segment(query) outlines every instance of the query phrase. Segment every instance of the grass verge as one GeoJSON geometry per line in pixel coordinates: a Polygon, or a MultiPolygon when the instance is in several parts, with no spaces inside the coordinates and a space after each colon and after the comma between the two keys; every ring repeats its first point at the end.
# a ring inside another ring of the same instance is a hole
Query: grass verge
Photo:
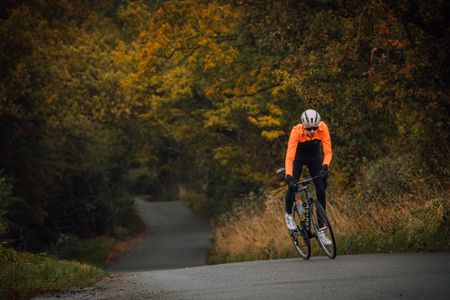
{"type": "MultiPolygon", "coordinates": [[[[424,194],[406,194],[390,197],[388,201],[362,201],[343,195],[336,197],[330,197],[327,206],[327,212],[333,227],[337,243],[338,254],[383,253],[387,252],[450,251],[450,202],[445,192],[428,192],[424,194]]],[[[265,259],[296,257],[284,221],[284,204],[283,200],[285,187],[268,193],[262,210],[255,211],[250,207],[238,206],[227,216],[225,221],[214,225],[214,244],[207,258],[209,264],[265,259]]],[[[322,255],[317,243],[313,240],[313,255],[322,255]]]]}
{"type": "Polygon", "coordinates": [[[91,265],[73,261],[62,261],[53,259],[45,255],[26,253],[20,253],[14,250],[6,248],[0,245],[0,265],[2,266],[0,270],[0,299],[28,299],[39,294],[54,291],[61,291],[76,287],[84,287],[92,285],[107,275],[104,271],[91,265]]]}

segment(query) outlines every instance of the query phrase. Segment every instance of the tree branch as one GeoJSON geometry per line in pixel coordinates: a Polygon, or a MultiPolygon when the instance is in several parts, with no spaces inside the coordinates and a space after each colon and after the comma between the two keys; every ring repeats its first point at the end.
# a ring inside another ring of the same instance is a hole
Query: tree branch
{"type": "Polygon", "coordinates": [[[272,89],[281,85],[278,83],[276,84],[274,84],[274,85],[262,88],[253,93],[235,94],[229,93],[225,93],[224,96],[228,98],[241,97],[250,97],[258,94],[272,89]]]}

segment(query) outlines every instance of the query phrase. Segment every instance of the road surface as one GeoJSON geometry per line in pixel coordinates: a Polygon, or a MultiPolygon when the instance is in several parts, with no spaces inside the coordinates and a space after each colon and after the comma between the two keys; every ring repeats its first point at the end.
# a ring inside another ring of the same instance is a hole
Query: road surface
{"type": "Polygon", "coordinates": [[[382,254],[338,256],[334,261],[324,257],[314,257],[308,261],[300,259],[286,259],[237,263],[179,269],[117,274],[92,288],[81,290],[75,290],[60,294],[37,299],[322,299],[434,299],[450,299],[450,253],[417,254],[382,254]]]}
{"type": "Polygon", "coordinates": [[[195,215],[180,202],[146,202],[137,198],[136,205],[138,210],[147,228],[145,236],[142,242],[129,252],[122,258],[106,269],[110,272],[145,271],[150,270],[169,269],[204,265],[207,252],[211,242],[212,233],[210,225],[205,221],[195,215]]]}

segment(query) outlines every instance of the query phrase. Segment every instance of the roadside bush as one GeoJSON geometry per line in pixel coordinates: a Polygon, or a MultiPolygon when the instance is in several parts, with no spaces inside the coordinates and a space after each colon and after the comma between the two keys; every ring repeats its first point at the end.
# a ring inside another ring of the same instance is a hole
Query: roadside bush
{"type": "Polygon", "coordinates": [[[212,208],[205,195],[199,193],[188,191],[183,193],[180,197],[182,202],[190,209],[197,214],[203,218],[207,219],[211,216],[210,212],[212,208]]]}
{"type": "Polygon", "coordinates": [[[79,262],[91,264],[102,268],[110,251],[113,247],[115,243],[114,239],[107,237],[99,237],[91,239],[83,240],[73,236],[65,235],[60,238],[60,239],[56,245],[49,251],[59,259],[70,260],[75,260],[79,262]]]}
{"type": "Polygon", "coordinates": [[[427,173],[423,162],[418,158],[412,155],[405,154],[401,156],[390,156],[365,164],[366,168],[363,171],[363,175],[359,181],[355,190],[358,198],[367,201],[388,201],[396,196],[407,193],[411,194],[415,194],[427,191],[431,183],[432,175],[427,173]]]}
{"type": "Polygon", "coordinates": [[[170,201],[179,200],[178,189],[179,183],[177,179],[177,174],[174,174],[170,167],[148,166],[140,166],[129,170],[127,176],[126,181],[129,193],[136,195],[147,196],[146,201],[170,201]]]}
{"type": "Polygon", "coordinates": [[[76,236],[80,238],[87,239],[103,235],[114,235],[115,231],[117,227],[128,227],[129,224],[134,224],[137,217],[133,201],[119,181],[114,181],[108,173],[102,170],[92,170],[73,176],[66,176],[56,189],[48,208],[50,217],[54,223],[58,225],[60,233],[76,236]]]}

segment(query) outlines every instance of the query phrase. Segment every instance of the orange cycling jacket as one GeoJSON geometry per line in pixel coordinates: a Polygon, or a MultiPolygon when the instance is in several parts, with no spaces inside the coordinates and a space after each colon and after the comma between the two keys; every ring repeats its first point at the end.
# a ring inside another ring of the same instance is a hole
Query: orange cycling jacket
{"type": "MultiPolygon", "coordinates": [[[[323,163],[329,166],[332,159],[332,155],[331,140],[329,132],[328,127],[322,120],[318,125],[318,129],[316,132],[314,137],[310,138],[307,136],[307,132],[302,124],[299,124],[293,127],[289,139],[288,146],[286,154],[285,163],[285,169],[286,175],[293,175],[293,167],[295,158],[297,157],[301,159],[309,158],[304,156],[312,154],[310,153],[302,153],[299,144],[305,145],[321,141],[322,145],[323,157],[323,163]]],[[[321,154],[319,153],[313,153],[314,156],[321,154]]]]}

